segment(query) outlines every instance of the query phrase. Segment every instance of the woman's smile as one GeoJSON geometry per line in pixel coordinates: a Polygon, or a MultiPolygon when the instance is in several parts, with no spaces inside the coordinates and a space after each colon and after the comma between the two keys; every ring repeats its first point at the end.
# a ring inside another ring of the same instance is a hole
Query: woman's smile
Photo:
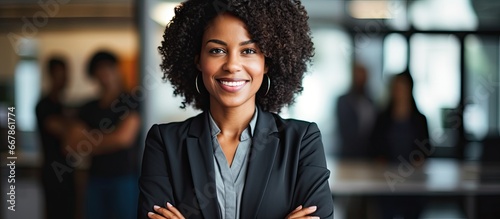
{"type": "Polygon", "coordinates": [[[231,92],[236,92],[240,90],[247,84],[251,81],[243,79],[236,79],[222,78],[220,79],[216,79],[216,80],[220,86],[224,91],[231,92]]]}

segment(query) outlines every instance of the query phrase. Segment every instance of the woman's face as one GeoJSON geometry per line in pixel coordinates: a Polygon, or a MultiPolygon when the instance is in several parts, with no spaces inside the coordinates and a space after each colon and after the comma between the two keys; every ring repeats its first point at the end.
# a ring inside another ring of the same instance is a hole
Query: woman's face
{"type": "Polygon", "coordinates": [[[412,93],[408,80],[404,78],[396,78],[393,84],[392,89],[392,96],[395,103],[400,104],[410,104],[412,93]]]}
{"type": "Polygon", "coordinates": [[[200,54],[196,61],[198,69],[202,72],[203,83],[210,94],[210,104],[218,104],[222,107],[231,108],[245,105],[252,106],[255,104],[255,96],[261,85],[263,80],[263,76],[267,71],[265,64],[265,58],[256,43],[253,42],[250,35],[247,31],[244,22],[235,16],[228,14],[223,14],[214,18],[208,25],[203,35],[200,54]]]}

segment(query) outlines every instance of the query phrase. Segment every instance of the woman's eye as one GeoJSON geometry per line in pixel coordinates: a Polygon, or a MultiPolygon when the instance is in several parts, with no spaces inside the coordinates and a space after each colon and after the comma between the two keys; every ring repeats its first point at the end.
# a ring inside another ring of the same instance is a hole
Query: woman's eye
{"type": "Polygon", "coordinates": [[[258,52],[254,49],[249,49],[251,48],[243,50],[243,54],[254,54],[258,52]]]}
{"type": "Polygon", "coordinates": [[[216,48],[214,49],[209,50],[209,53],[216,54],[221,54],[225,52],[223,49],[216,48]]]}

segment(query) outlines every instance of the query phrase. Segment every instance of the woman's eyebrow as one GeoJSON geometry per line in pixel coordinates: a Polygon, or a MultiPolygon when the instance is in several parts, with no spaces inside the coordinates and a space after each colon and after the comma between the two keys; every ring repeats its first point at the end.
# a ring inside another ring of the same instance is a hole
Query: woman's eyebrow
{"type": "Polygon", "coordinates": [[[206,44],[210,43],[210,42],[218,44],[225,46],[228,46],[226,45],[228,44],[223,41],[216,39],[211,39],[207,41],[206,44]]]}
{"type": "MultiPolygon", "coordinates": [[[[227,43],[223,41],[216,39],[211,39],[207,41],[206,44],[210,43],[210,42],[218,44],[225,46],[227,46],[227,43]]],[[[251,39],[250,40],[244,41],[239,43],[240,46],[242,46],[254,43],[255,41],[251,39]]]]}
{"type": "Polygon", "coordinates": [[[244,41],[239,44],[241,46],[242,46],[254,43],[254,40],[250,39],[251,40],[244,41]]]}

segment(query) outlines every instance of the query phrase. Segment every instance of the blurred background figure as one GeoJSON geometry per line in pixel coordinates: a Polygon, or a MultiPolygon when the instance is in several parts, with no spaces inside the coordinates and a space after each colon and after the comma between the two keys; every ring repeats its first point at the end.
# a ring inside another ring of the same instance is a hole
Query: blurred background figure
{"type": "Polygon", "coordinates": [[[76,196],[74,176],[74,171],[65,171],[61,172],[60,168],[66,164],[66,159],[62,142],[67,133],[67,127],[69,120],[65,114],[66,108],[61,101],[62,96],[67,84],[68,70],[65,60],[60,58],[51,58],[47,64],[47,70],[50,80],[50,87],[49,91],[39,102],[36,107],[36,113],[38,125],[38,129],[41,140],[43,152],[42,179],[42,183],[44,191],[46,210],[46,219],[66,218],[70,219],[75,218],[76,200],[76,196]]]}
{"type": "MultiPolygon", "coordinates": [[[[425,157],[413,156],[412,152],[422,149],[416,144],[416,140],[423,141],[429,139],[426,117],[417,108],[413,95],[413,87],[414,83],[410,72],[406,71],[394,76],[389,84],[390,94],[390,99],[387,107],[378,117],[373,133],[373,142],[377,157],[383,160],[395,164],[399,164],[410,161],[416,161],[417,163],[412,162],[413,168],[422,164],[425,157]]],[[[418,219],[425,204],[422,197],[416,196],[389,196],[383,196],[378,199],[379,210],[383,219],[403,218],[406,219],[418,219]]],[[[423,152],[418,154],[424,154],[423,152]]]]}
{"type": "MultiPolygon", "coordinates": [[[[370,139],[372,130],[376,117],[376,108],[371,98],[366,91],[368,76],[367,68],[359,62],[355,62],[352,67],[351,78],[351,86],[347,92],[339,97],[337,102],[336,119],[337,117],[339,136],[339,147],[338,156],[342,159],[351,159],[360,160],[372,158],[373,151],[370,147],[370,139]]],[[[347,219],[363,218],[367,218],[367,210],[371,204],[369,198],[365,196],[349,196],[346,198],[345,213],[347,219]]]]}
{"type": "Polygon", "coordinates": [[[373,143],[378,157],[391,162],[402,162],[397,158],[401,156],[408,161],[411,152],[415,150],[420,150],[415,140],[423,141],[429,139],[429,135],[426,118],[418,109],[413,94],[413,89],[414,83],[410,73],[407,71],[393,77],[389,86],[390,92],[390,99],[387,108],[378,116],[373,133],[373,143]]]}
{"type": "Polygon", "coordinates": [[[82,141],[88,141],[93,144],[91,162],[87,185],[85,214],[88,219],[136,218],[136,202],[138,195],[137,184],[139,167],[138,162],[139,147],[138,136],[140,125],[139,104],[134,97],[124,91],[117,57],[110,52],[101,51],[94,54],[88,65],[88,74],[97,80],[100,88],[100,94],[97,100],[91,101],[79,108],[79,116],[80,122],[73,126],[71,133],[71,140],[69,145],[76,146],[82,141]]]}
{"type": "Polygon", "coordinates": [[[359,63],[355,63],[352,70],[352,79],[350,91],[338,98],[337,109],[337,116],[340,141],[339,154],[341,158],[365,159],[370,157],[370,153],[369,142],[372,130],[372,128],[376,118],[376,109],[372,100],[365,91],[368,73],[365,67],[359,63]]]}

